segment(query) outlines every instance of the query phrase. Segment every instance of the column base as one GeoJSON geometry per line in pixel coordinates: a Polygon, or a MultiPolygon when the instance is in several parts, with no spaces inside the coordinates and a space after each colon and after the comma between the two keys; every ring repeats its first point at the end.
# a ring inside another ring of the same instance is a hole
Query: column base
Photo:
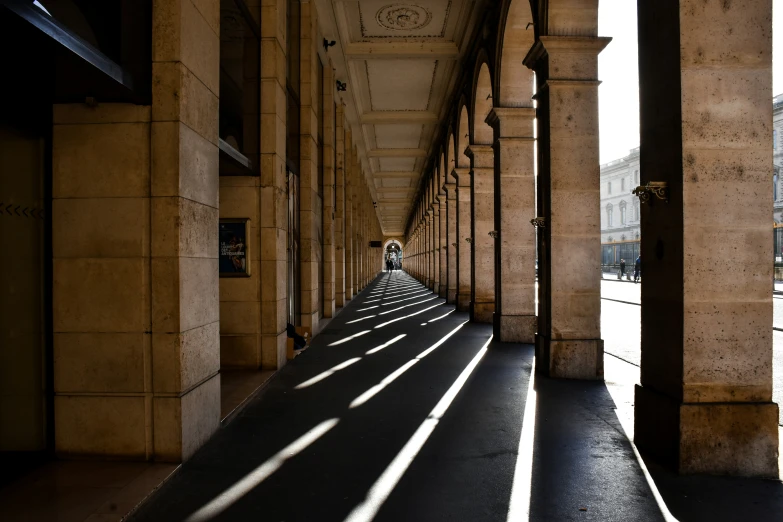
{"type": "Polygon", "coordinates": [[[433,292],[437,294],[441,293],[440,292],[440,285],[437,281],[433,286],[433,292]]]}
{"type": "Polygon", "coordinates": [[[604,350],[604,343],[602,339],[555,340],[537,333],[535,338],[536,348],[536,365],[537,371],[552,378],[591,380],[604,380],[604,366],[603,362],[604,350]]]}
{"type": "Polygon", "coordinates": [[[456,289],[447,289],[447,293],[446,298],[448,304],[456,304],[457,300],[457,293],[456,289]]]}
{"type": "Polygon", "coordinates": [[[456,298],[456,307],[457,311],[464,312],[469,312],[471,303],[470,298],[470,293],[466,294],[458,294],[456,298]]]}
{"type": "Polygon", "coordinates": [[[710,474],[777,479],[779,475],[778,464],[779,435],[778,426],[778,404],[771,403],[681,403],[648,387],[636,385],[635,393],[634,441],[640,450],[681,474],[710,474]]]}
{"type": "Polygon", "coordinates": [[[448,292],[446,286],[442,284],[439,285],[439,290],[438,294],[440,298],[446,299],[447,298],[447,294],[448,292]]]}
{"type": "Polygon", "coordinates": [[[474,322],[486,324],[493,324],[493,320],[495,308],[495,302],[474,302],[472,309],[472,319],[474,322]]]}
{"type": "Polygon", "coordinates": [[[493,319],[494,329],[494,333],[500,342],[534,344],[538,325],[537,315],[502,315],[495,313],[493,319]]]}

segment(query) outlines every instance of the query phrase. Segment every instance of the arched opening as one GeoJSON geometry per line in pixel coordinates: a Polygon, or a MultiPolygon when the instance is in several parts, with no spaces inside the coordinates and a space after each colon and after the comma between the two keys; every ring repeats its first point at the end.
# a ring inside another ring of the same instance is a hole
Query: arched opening
{"type": "Polygon", "coordinates": [[[401,270],[403,261],[403,248],[401,242],[395,239],[386,241],[382,250],[383,254],[383,270],[401,270]]]}
{"type": "Polygon", "coordinates": [[[512,0],[506,15],[505,22],[501,21],[503,31],[499,33],[499,44],[500,60],[497,67],[496,78],[498,99],[497,106],[502,107],[533,107],[532,95],[534,91],[533,72],[522,63],[535,41],[532,15],[529,0],[512,0]]]}
{"type": "Polygon", "coordinates": [[[463,168],[468,168],[470,165],[470,159],[465,153],[466,148],[470,145],[470,131],[468,111],[467,106],[463,105],[460,113],[459,126],[459,131],[456,137],[455,143],[456,149],[456,167],[463,168]]]}
{"type": "Polygon", "coordinates": [[[492,81],[488,65],[485,61],[481,66],[477,80],[474,95],[473,143],[480,145],[491,145],[493,141],[493,130],[486,122],[486,118],[493,107],[492,92],[492,81]]]}

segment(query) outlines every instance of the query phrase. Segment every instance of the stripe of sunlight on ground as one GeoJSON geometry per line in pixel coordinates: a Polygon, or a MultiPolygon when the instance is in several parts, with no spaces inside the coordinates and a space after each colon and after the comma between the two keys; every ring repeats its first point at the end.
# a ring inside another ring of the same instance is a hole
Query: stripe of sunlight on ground
{"type": "Polygon", "coordinates": [[[374,329],[378,329],[389,325],[396,322],[415,316],[437,307],[442,306],[443,302],[438,304],[434,305],[417,312],[408,315],[393,319],[389,321],[380,324],[374,327],[374,329]]]}
{"type": "Polygon", "coordinates": [[[421,326],[425,326],[429,323],[432,323],[442,319],[455,312],[455,309],[453,309],[441,316],[435,318],[424,323],[421,323],[421,326]]]}
{"type": "MultiPolygon", "coordinates": [[[[335,373],[348,367],[355,363],[360,361],[363,357],[359,357],[350,359],[296,386],[295,389],[303,389],[313,385],[327,378],[335,373]]],[[[377,347],[367,351],[365,355],[371,355],[378,352],[405,337],[407,334],[402,334],[377,347]]]]}
{"type": "Polygon", "coordinates": [[[336,426],[340,419],[330,419],[321,423],[281,450],[265,462],[187,518],[185,522],[203,522],[214,519],[239,499],[243,497],[283,466],[285,462],[300,453],[336,426]]]}
{"type": "MultiPolygon", "coordinates": [[[[492,335],[482,347],[433,409],[424,421],[386,469],[372,486],[363,502],[354,508],[344,522],[368,522],[372,521],[433,432],[453,401],[485,354],[492,340],[492,335]]],[[[464,323],[447,336],[450,336],[462,327],[464,323]]]]}
{"type": "MultiPolygon", "coordinates": [[[[389,295],[375,299],[371,300],[364,301],[364,304],[368,304],[383,301],[384,299],[402,297],[407,295],[416,294],[425,295],[430,292],[428,289],[425,291],[421,289],[417,289],[417,290],[406,292],[401,293],[393,296],[389,295]]],[[[369,297],[375,297],[374,295],[369,297]]]]}
{"type": "Polygon", "coordinates": [[[368,294],[368,297],[375,299],[384,298],[382,299],[401,297],[406,295],[410,295],[416,293],[422,293],[431,292],[427,288],[416,285],[416,287],[408,287],[404,289],[397,290],[391,291],[385,291],[376,295],[368,294]]]}
{"type": "Polygon", "coordinates": [[[424,288],[424,285],[417,282],[411,282],[413,283],[397,284],[389,284],[382,287],[376,287],[369,295],[388,292],[393,292],[408,291],[415,288],[424,288]]]}
{"type": "Polygon", "coordinates": [[[403,309],[409,307],[424,303],[439,298],[439,296],[434,296],[432,297],[418,302],[405,305],[399,307],[394,309],[382,312],[378,315],[383,315],[395,312],[403,309]]]}
{"type": "Polygon", "coordinates": [[[371,330],[365,330],[340,340],[334,342],[328,345],[329,346],[334,346],[342,344],[350,341],[361,336],[371,332],[371,330]]]}
{"type": "Polygon", "coordinates": [[[383,379],[383,380],[363,393],[351,402],[349,408],[353,409],[364,404],[380,392],[409,369],[444,343],[464,326],[467,322],[466,320],[430,347],[402,366],[383,379]]]}

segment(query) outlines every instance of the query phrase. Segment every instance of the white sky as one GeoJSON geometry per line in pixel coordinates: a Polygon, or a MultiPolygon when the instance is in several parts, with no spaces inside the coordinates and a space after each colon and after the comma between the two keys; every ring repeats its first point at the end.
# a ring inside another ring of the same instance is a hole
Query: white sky
{"type": "MultiPolygon", "coordinates": [[[[614,39],[599,56],[599,79],[603,82],[599,88],[600,155],[601,164],[623,157],[633,148],[639,146],[638,57],[636,14],[636,0],[600,0],[599,17],[599,35],[610,36],[614,39]]],[[[777,59],[777,54],[773,54],[773,94],[783,94],[783,0],[773,0],[773,27],[780,29],[773,32],[773,47],[781,56],[777,59]]]]}

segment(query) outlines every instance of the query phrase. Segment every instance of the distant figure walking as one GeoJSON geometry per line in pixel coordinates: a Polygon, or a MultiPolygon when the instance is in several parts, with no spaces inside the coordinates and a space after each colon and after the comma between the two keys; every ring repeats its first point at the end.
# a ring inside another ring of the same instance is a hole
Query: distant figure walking
{"type": "Polygon", "coordinates": [[[620,279],[622,279],[622,278],[625,274],[626,263],[624,259],[621,259],[620,262],[620,279]]]}
{"type": "Polygon", "coordinates": [[[641,255],[640,255],[636,258],[634,266],[634,282],[637,283],[640,278],[641,274],[641,255]]]}
{"type": "Polygon", "coordinates": [[[389,258],[387,258],[386,262],[386,266],[387,272],[391,272],[393,268],[392,260],[389,258]]]}

